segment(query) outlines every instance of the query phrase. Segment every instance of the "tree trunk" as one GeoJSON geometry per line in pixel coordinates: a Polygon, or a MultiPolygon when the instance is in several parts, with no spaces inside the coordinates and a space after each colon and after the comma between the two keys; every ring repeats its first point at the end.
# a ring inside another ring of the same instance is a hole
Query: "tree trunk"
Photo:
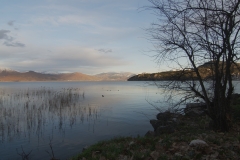
{"type": "Polygon", "coordinates": [[[220,99],[219,100],[218,102],[215,98],[215,102],[211,106],[210,112],[211,110],[210,116],[213,122],[212,126],[214,130],[224,132],[228,132],[230,129],[232,125],[231,114],[231,110],[229,110],[230,106],[230,101],[226,98],[225,97],[220,99]]]}

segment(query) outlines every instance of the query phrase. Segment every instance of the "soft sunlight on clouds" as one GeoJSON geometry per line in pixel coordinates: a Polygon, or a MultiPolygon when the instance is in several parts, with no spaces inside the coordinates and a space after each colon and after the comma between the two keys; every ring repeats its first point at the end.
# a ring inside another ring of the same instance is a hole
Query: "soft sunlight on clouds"
{"type": "Polygon", "coordinates": [[[56,53],[58,54],[54,54],[52,58],[54,59],[58,59],[60,61],[65,62],[63,61],[71,63],[75,61],[76,64],[74,65],[85,66],[104,67],[117,66],[126,65],[128,64],[126,60],[125,60],[119,56],[115,56],[106,54],[103,54],[103,53],[91,48],[85,48],[71,46],[60,48],[59,48],[57,52],[56,53]]]}
{"type": "Polygon", "coordinates": [[[159,71],[151,57],[144,55],[143,51],[151,47],[151,44],[144,38],[145,32],[143,28],[147,28],[153,20],[153,16],[148,13],[139,12],[138,8],[145,6],[148,2],[144,0],[125,0],[121,1],[113,0],[73,0],[69,1],[61,0],[50,0],[36,1],[25,0],[21,1],[6,1],[0,5],[0,9],[4,14],[0,14],[0,66],[22,71],[34,70],[37,71],[70,72],[81,72],[91,74],[114,71],[118,72],[123,71],[127,71],[136,73],[147,72],[155,72],[159,71]]]}
{"type": "MultiPolygon", "coordinates": [[[[100,68],[105,70],[109,67],[120,66],[124,66],[129,65],[128,60],[124,59],[119,56],[110,55],[102,52],[103,50],[99,51],[95,49],[89,48],[83,48],[75,46],[65,46],[50,50],[32,48],[23,52],[19,52],[18,50],[14,49],[10,51],[5,46],[5,52],[2,48],[0,51],[0,59],[5,59],[5,61],[2,60],[0,63],[0,66],[5,66],[9,68],[19,68],[16,70],[23,71],[33,70],[38,71],[51,71],[55,72],[68,71],[79,72],[83,69],[89,73],[95,73],[96,75],[95,69],[100,68]],[[90,68],[92,69],[87,71],[86,68],[90,68]],[[36,55],[32,54],[33,52],[38,54],[36,55]],[[13,62],[18,61],[18,64],[13,62]]],[[[104,50],[108,52],[111,50],[104,50]]]]}

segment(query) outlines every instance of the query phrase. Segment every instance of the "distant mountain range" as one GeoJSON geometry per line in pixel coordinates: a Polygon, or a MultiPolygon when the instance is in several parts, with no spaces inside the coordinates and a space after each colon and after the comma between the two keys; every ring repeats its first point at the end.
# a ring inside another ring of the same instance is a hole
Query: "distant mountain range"
{"type": "Polygon", "coordinates": [[[135,74],[127,72],[115,73],[116,72],[103,73],[95,75],[88,75],[81,73],[77,72],[73,73],[41,73],[33,71],[24,72],[20,72],[9,69],[1,69],[0,67],[0,81],[4,82],[9,81],[16,81],[14,82],[21,81],[127,81],[130,77],[135,75],[135,74]]]}

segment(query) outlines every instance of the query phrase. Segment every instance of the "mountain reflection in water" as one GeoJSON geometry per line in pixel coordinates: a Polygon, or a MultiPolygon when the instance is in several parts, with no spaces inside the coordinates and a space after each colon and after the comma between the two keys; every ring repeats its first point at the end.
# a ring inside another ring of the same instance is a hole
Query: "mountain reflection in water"
{"type": "MultiPolygon", "coordinates": [[[[55,157],[59,159],[67,159],[81,152],[83,147],[90,145],[102,140],[107,140],[119,136],[142,136],[149,130],[153,130],[148,120],[155,118],[157,111],[152,105],[160,107],[161,111],[171,107],[171,103],[164,103],[166,97],[162,89],[145,82],[0,82],[0,160],[22,160],[21,153],[29,154],[29,159],[34,160],[51,159],[51,151],[50,144],[51,144],[55,157]]],[[[239,93],[239,87],[235,87],[235,92],[239,93]]],[[[176,93],[177,96],[183,93],[176,93]]],[[[173,99],[178,100],[178,96],[173,99]]]]}

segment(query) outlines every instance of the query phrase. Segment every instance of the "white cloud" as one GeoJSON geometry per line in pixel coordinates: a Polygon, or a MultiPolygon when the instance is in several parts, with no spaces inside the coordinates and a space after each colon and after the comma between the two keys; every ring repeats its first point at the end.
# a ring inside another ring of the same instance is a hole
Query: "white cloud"
{"type": "Polygon", "coordinates": [[[105,69],[120,66],[125,66],[129,64],[128,61],[120,57],[112,55],[104,54],[103,53],[91,48],[86,48],[75,46],[64,46],[66,47],[52,48],[50,52],[47,48],[42,49],[38,48],[33,48],[29,47],[21,50],[20,51],[15,49],[10,50],[5,47],[0,49],[0,60],[1,58],[0,66],[4,66],[13,69],[21,71],[33,70],[40,71],[51,71],[60,72],[65,71],[74,72],[79,71],[77,72],[82,72],[82,70],[86,71],[90,73],[96,73],[96,68],[104,70],[105,69]]]}
{"type": "Polygon", "coordinates": [[[137,39],[144,32],[141,28],[148,18],[137,15],[136,9],[143,1],[134,0],[132,1],[125,0],[121,1],[113,0],[73,0],[69,1],[61,0],[45,0],[41,1],[28,3],[22,2],[17,2],[13,5],[10,1],[5,1],[9,4],[8,8],[4,7],[4,15],[2,15],[0,27],[0,65],[19,70],[58,71],[81,71],[98,72],[123,68],[122,71],[129,70],[128,66],[133,68],[134,64],[138,63],[142,65],[140,57],[138,55],[144,44],[137,39]],[[17,11],[12,14],[11,9],[17,11]],[[17,27],[20,30],[13,30],[17,27]],[[11,20],[17,20],[17,22],[11,20]]]}
{"type": "Polygon", "coordinates": [[[52,56],[54,59],[58,59],[58,61],[74,63],[77,63],[74,65],[88,66],[105,67],[114,66],[125,65],[128,63],[122,58],[117,56],[102,54],[102,53],[95,50],[96,49],[88,48],[84,48],[73,46],[70,46],[66,47],[58,48],[56,51],[57,54],[52,55],[52,56]]]}

